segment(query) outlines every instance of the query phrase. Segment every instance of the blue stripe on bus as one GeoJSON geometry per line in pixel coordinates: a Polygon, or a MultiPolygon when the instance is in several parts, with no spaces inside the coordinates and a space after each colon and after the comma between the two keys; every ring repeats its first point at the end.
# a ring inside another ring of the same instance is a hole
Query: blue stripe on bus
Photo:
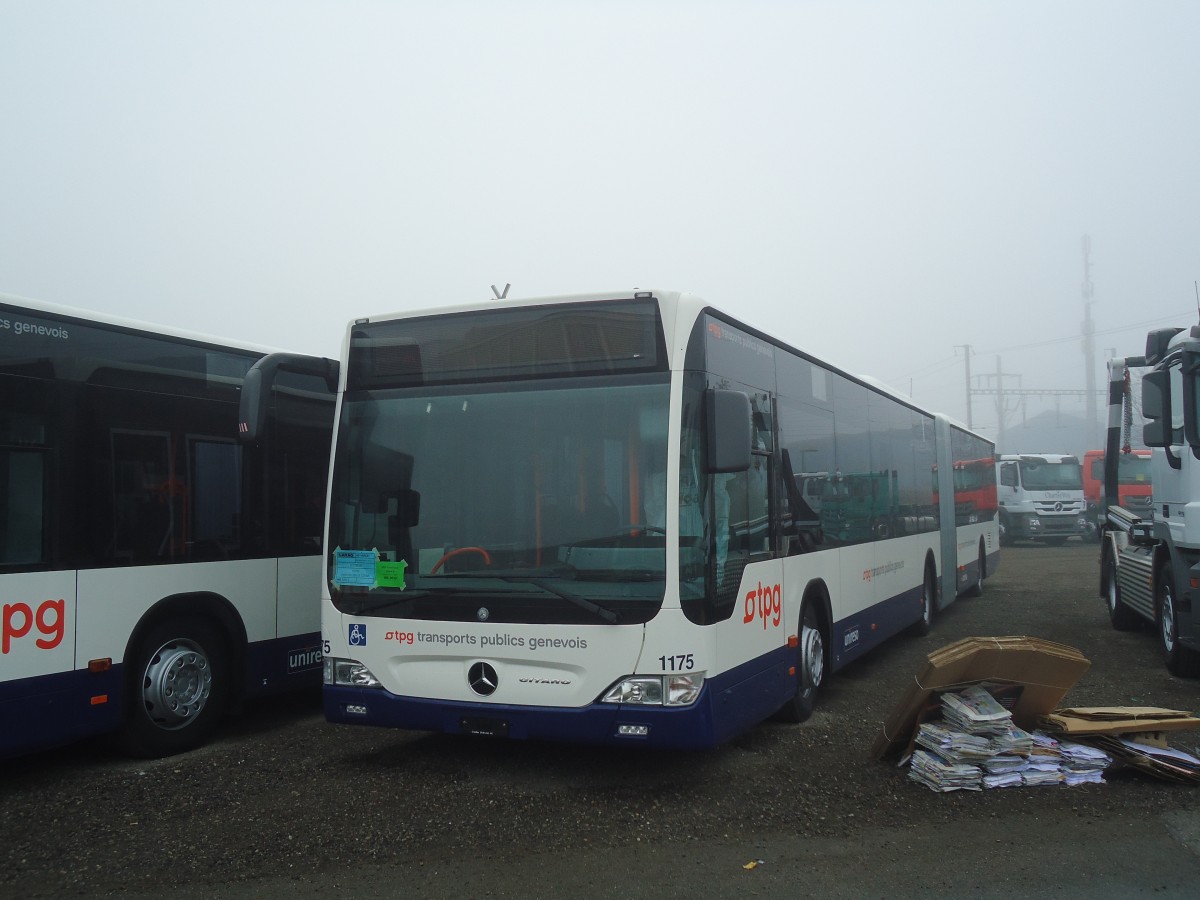
{"type": "Polygon", "coordinates": [[[94,673],[84,670],[17,680],[0,684],[0,759],[67,743],[81,738],[113,730],[119,722],[121,711],[121,682],[120,667],[114,667],[106,672],[94,673]],[[107,698],[105,702],[93,702],[93,698],[107,698]]]}
{"type": "Polygon", "coordinates": [[[787,673],[797,651],[784,647],[707,680],[697,701],[688,707],[674,708],[596,703],[580,708],[542,707],[444,701],[395,695],[384,690],[325,685],[324,692],[325,715],[330,722],[448,733],[468,733],[472,727],[485,731],[489,724],[500,725],[503,734],[510,738],[653,746],[665,748],[699,749],[713,746],[741,733],[777,710],[794,689],[794,678],[787,673]],[[624,736],[616,734],[619,726],[647,726],[647,736],[624,736]],[[365,713],[347,712],[347,707],[360,707],[365,713]]]}
{"type": "Polygon", "coordinates": [[[918,585],[882,602],[850,616],[834,624],[830,636],[830,654],[831,670],[836,671],[920,620],[922,609],[922,586],[918,585]]]}
{"type": "MultiPolygon", "coordinates": [[[[366,725],[455,734],[470,731],[462,722],[485,731],[489,724],[503,725],[503,733],[509,738],[652,746],[666,748],[699,749],[721,744],[771,716],[796,690],[796,676],[788,671],[796,662],[797,649],[782,647],[706,680],[698,701],[685,709],[594,703],[581,708],[543,707],[446,701],[397,695],[380,688],[372,689],[325,685],[323,693],[326,719],[334,723],[366,725]],[[645,725],[650,730],[647,736],[618,736],[619,725],[645,725]],[[347,712],[349,706],[363,712],[347,712]]],[[[831,629],[831,669],[838,669],[920,619],[922,587],[917,586],[837,623],[831,629]],[[841,646],[857,629],[858,635],[849,646],[841,646]]],[[[989,559],[989,574],[995,563],[989,559]]]]}
{"type": "MultiPolygon", "coordinates": [[[[0,683],[0,758],[10,757],[113,731],[119,727],[123,716],[123,665],[115,664],[107,672],[93,673],[85,669],[0,683]],[[105,696],[104,703],[92,701],[105,696]]],[[[319,633],[315,632],[253,643],[246,650],[242,697],[254,697],[302,687],[315,687],[321,683],[321,661],[319,633]]]]}

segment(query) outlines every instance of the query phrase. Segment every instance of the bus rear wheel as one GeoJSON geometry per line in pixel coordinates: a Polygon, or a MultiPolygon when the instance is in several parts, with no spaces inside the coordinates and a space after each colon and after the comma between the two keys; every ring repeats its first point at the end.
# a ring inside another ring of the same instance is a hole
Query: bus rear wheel
{"type": "Polygon", "coordinates": [[[223,636],[211,623],[200,618],[154,624],[140,639],[128,661],[126,709],[120,737],[125,750],[133,756],[157,758],[191,750],[205,743],[224,714],[229,697],[231,668],[223,636]]]}
{"type": "Polygon", "coordinates": [[[780,709],[775,716],[779,721],[798,723],[806,721],[814,710],[817,696],[826,676],[826,640],[821,620],[814,603],[806,599],[801,610],[797,660],[797,680],[796,691],[780,709]]]}
{"type": "Polygon", "coordinates": [[[912,630],[918,635],[922,636],[927,635],[931,632],[936,612],[937,598],[937,585],[936,574],[931,562],[927,562],[923,579],[921,601],[922,606],[920,619],[912,626],[912,630]]]}

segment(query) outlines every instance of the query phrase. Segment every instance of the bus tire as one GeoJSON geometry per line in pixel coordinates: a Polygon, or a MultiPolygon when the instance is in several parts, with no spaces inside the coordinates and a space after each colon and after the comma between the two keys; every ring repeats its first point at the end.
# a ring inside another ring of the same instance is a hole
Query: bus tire
{"type": "Polygon", "coordinates": [[[981,542],[979,549],[975,581],[966,591],[965,595],[971,597],[980,597],[983,593],[983,583],[986,576],[986,556],[981,542]]]}
{"type": "Polygon", "coordinates": [[[922,586],[921,602],[922,606],[920,619],[913,625],[913,631],[920,636],[928,635],[931,631],[936,614],[937,596],[937,584],[936,575],[932,563],[926,562],[922,586]]]}
{"type": "Polygon", "coordinates": [[[206,742],[225,713],[231,689],[231,667],[226,642],[221,632],[209,621],[198,617],[155,623],[139,640],[128,662],[126,685],[126,708],[120,734],[121,744],[130,755],[147,758],[159,758],[195,749],[206,742]]]}
{"type": "Polygon", "coordinates": [[[1159,571],[1159,576],[1156,582],[1156,601],[1155,606],[1157,630],[1166,668],[1171,674],[1181,677],[1194,677],[1200,674],[1200,655],[1195,651],[1180,644],[1178,633],[1179,612],[1175,600],[1174,593],[1173,570],[1170,563],[1165,563],[1159,571]]]}
{"type": "Polygon", "coordinates": [[[1105,598],[1111,624],[1114,629],[1120,631],[1127,631],[1132,630],[1140,625],[1140,618],[1122,601],[1117,576],[1117,568],[1115,558],[1110,547],[1106,547],[1104,551],[1105,567],[1105,598]]]}
{"type": "Polygon", "coordinates": [[[776,720],[792,723],[800,723],[809,719],[815,707],[816,699],[827,673],[826,637],[822,621],[813,600],[805,599],[801,611],[798,644],[796,690],[775,715],[776,720]]]}

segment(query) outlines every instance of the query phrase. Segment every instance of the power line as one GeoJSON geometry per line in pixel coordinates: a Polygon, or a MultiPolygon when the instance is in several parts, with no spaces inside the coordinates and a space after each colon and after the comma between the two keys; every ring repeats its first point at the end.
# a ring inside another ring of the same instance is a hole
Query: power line
{"type": "MultiPolygon", "coordinates": [[[[1155,324],[1179,321],[1193,313],[1189,312],[1171,316],[1161,317],[1128,325],[1093,331],[1094,335],[1104,335],[1118,333],[1155,324]]],[[[980,355],[989,355],[1021,350],[1030,349],[1062,343],[1073,342],[1079,339],[1079,335],[1074,335],[1025,344],[1005,347],[992,350],[978,351],[980,355]]]]}

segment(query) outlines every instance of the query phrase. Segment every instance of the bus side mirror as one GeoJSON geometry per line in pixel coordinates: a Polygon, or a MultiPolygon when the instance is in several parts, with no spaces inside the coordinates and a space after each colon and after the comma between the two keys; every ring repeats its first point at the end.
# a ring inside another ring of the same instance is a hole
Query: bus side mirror
{"type": "Polygon", "coordinates": [[[1144,374],[1142,381],[1142,414],[1148,421],[1143,427],[1143,442],[1148,447],[1166,447],[1170,445],[1169,420],[1169,372],[1161,368],[1144,374]]]}
{"type": "Polygon", "coordinates": [[[398,491],[397,504],[396,525],[408,528],[415,527],[419,522],[420,500],[420,493],[407,488],[403,488],[398,491]]]}
{"type": "Polygon", "coordinates": [[[708,389],[705,399],[707,454],[707,472],[712,473],[734,473],[748,470],[751,463],[752,431],[753,415],[749,396],[744,392],[722,389],[708,389]]]}
{"type": "Polygon", "coordinates": [[[258,440],[265,430],[267,414],[267,401],[270,391],[270,378],[264,387],[264,369],[258,362],[248,370],[243,380],[239,400],[239,422],[237,439],[244,444],[252,443],[258,440]]]}
{"type": "Polygon", "coordinates": [[[359,499],[362,512],[379,515],[389,512],[391,499],[396,499],[397,524],[408,527],[416,526],[419,513],[420,494],[410,488],[414,457],[369,441],[363,448],[359,499]]]}
{"type": "Polygon", "coordinates": [[[338,387],[338,363],[325,358],[286,353],[271,353],[258,360],[247,372],[243,380],[239,402],[239,418],[237,440],[244,444],[251,444],[261,439],[265,431],[271,394],[280,371],[287,371],[302,375],[310,375],[323,379],[330,395],[336,394],[338,387]]]}

